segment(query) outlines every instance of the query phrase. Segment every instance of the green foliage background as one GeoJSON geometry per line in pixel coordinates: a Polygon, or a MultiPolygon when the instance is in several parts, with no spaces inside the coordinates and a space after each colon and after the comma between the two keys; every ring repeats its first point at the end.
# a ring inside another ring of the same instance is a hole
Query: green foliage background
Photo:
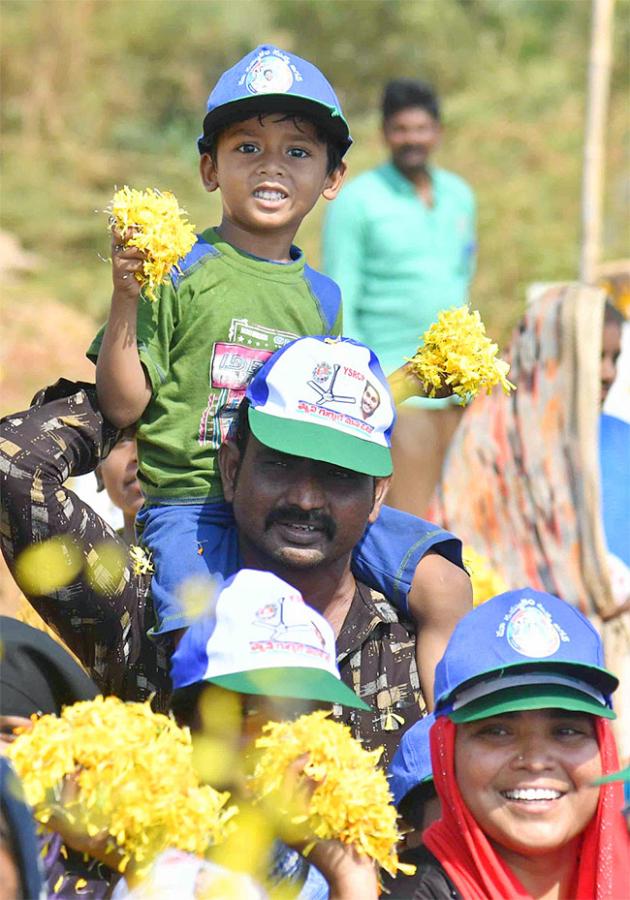
{"type": "MultiPolygon", "coordinates": [[[[2,61],[3,225],[45,261],[22,294],[37,290],[103,317],[109,298],[109,270],[97,254],[107,255],[108,243],[103,212],[115,185],[154,186],[174,191],[200,229],[218,220],[218,199],[204,193],[198,180],[196,143],[209,89],[223,69],[257,44],[271,41],[315,61],[332,80],[350,120],[356,143],[349,156],[350,177],[383,159],[377,109],[384,80],[398,75],[417,76],[433,81],[442,93],[447,129],[438,162],[464,176],[477,191],[480,214],[480,258],[472,295],[496,335],[504,337],[522,309],[526,283],[577,277],[584,104],[590,19],[589,0],[212,0],[2,0],[2,61]]],[[[629,183],[624,163],[628,155],[628,48],[630,4],[617,0],[615,54],[608,142],[605,257],[613,258],[627,252],[629,183]]],[[[320,205],[304,225],[298,239],[315,266],[319,256],[320,205]]]]}

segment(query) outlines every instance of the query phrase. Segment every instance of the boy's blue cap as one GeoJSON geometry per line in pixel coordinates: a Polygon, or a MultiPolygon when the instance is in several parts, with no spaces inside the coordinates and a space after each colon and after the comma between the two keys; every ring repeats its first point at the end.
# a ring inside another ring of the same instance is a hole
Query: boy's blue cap
{"type": "Polygon", "coordinates": [[[500,594],[472,610],[455,627],[435,674],[436,715],[448,715],[455,722],[471,721],[512,711],[545,708],[561,708],[613,718],[611,695],[618,685],[618,679],[604,667],[603,645],[597,631],[574,606],[550,594],[526,588],[500,594]]]}
{"type": "Polygon", "coordinates": [[[430,729],[435,721],[435,715],[431,713],[421,719],[405,732],[388,769],[389,786],[393,797],[394,804],[398,805],[408,792],[417,786],[433,779],[429,735],[430,729]]]}
{"type": "Polygon", "coordinates": [[[307,116],[319,125],[338,143],[343,155],[352,143],[348,124],[343,116],[338,98],[329,82],[315,65],[272,45],[261,45],[244,57],[234,66],[222,74],[207,100],[207,112],[203,125],[203,133],[198,140],[199,153],[207,152],[207,140],[210,135],[237,120],[262,113],[283,113],[307,116]]]}

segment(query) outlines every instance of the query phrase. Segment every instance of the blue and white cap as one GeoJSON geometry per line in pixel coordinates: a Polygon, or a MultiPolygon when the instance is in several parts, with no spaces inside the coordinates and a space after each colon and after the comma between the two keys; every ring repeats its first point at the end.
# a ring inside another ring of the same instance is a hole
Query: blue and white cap
{"type": "Polygon", "coordinates": [[[546,708],[568,709],[613,718],[611,695],[618,685],[618,679],[604,667],[603,645],[596,630],[579,610],[555,596],[527,588],[500,594],[472,610],[455,627],[435,674],[436,715],[448,715],[455,722],[471,721],[511,711],[546,708]]]}
{"type": "Polygon", "coordinates": [[[378,477],[391,475],[391,438],[396,416],[394,403],[387,380],[374,353],[365,345],[350,339],[334,339],[323,337],[304,337],[291,342],[275,353],[258,371],[248,386],[246,396],[250,404],[248,415],[251,432],[264,445],[285,453],[322,461],[358,472],[378,477]]]}
{"type": "Polygon", "coordinates": [[[435,715],[431,713],[421,719],[405,732],[388,768],[388,779],[395,806],[414,788],[420,785],[433,780],[429,734],[431,728],[435,721],[435,715]]]}
{"type": "Polygon", "coordinates": [[[282,113],[297,115],[307,115],[327,132],[345,153],[352,143],[347,122],[343,116],[339,101],[331,85],[318,68],[311,63],[272,45],[261,45],[249,53],[232,67],[222,74],[208,98],[202,136],[197,140],[200,153],[207,152],[207,139],[213,133],[237,120],[262,113],[282,113]]]}
{"type": "Polygon", "coordinates": [[[239,693],[316,700],[369,710],[369,706],[342,682],[336,662],[335,638],[330,624],[317,612],[305,603],[299,591],[271,573],[244,569],[226,580],[217,598],[213,612],[195,621],[184,634],[171,659],[171,679],[174,690],[206,681],[239,693]]]}

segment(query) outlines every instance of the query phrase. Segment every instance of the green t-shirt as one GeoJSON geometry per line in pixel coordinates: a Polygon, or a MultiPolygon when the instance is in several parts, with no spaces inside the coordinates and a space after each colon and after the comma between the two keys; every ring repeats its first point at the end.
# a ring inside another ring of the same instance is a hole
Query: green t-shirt
{"type": "MultiPolygon", "coordinates": [[[[222,496],[216,452],[224,439],[250,379],[274,351],[299,336],[341,333],[341,307],[336,283],[307,267],[300,251],[292,248],[293,262],[279,264],[252,257],[221,240],[213,228],[205,231],[193,252],[180,263],[181,274],[174,271],[170,281],[160,289],[157,302],[140,299],[137,322],[139,356],[151,383],[153,395],[138,424],[139,479],[148,500],[196,501],[218,499],[222,496]],[[335,322],[330,326],[326,313],[333,309],[335,322]]],[[[90,346],[87,356],[96,361],[102,340],[103,327],[90,346]]]]}

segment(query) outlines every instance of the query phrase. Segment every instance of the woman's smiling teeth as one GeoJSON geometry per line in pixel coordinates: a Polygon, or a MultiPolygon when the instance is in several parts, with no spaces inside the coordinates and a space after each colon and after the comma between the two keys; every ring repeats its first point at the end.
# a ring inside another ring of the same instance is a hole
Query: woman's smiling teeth
{"type": "Polygon", "coordinates": [[[502,796],[509,800],[524,801],[543,801],[556,800],[563,796],[561,792],[552,789],[532,788],[526,789],[518,789],[505,791],[501,791],[502,796]]]}

